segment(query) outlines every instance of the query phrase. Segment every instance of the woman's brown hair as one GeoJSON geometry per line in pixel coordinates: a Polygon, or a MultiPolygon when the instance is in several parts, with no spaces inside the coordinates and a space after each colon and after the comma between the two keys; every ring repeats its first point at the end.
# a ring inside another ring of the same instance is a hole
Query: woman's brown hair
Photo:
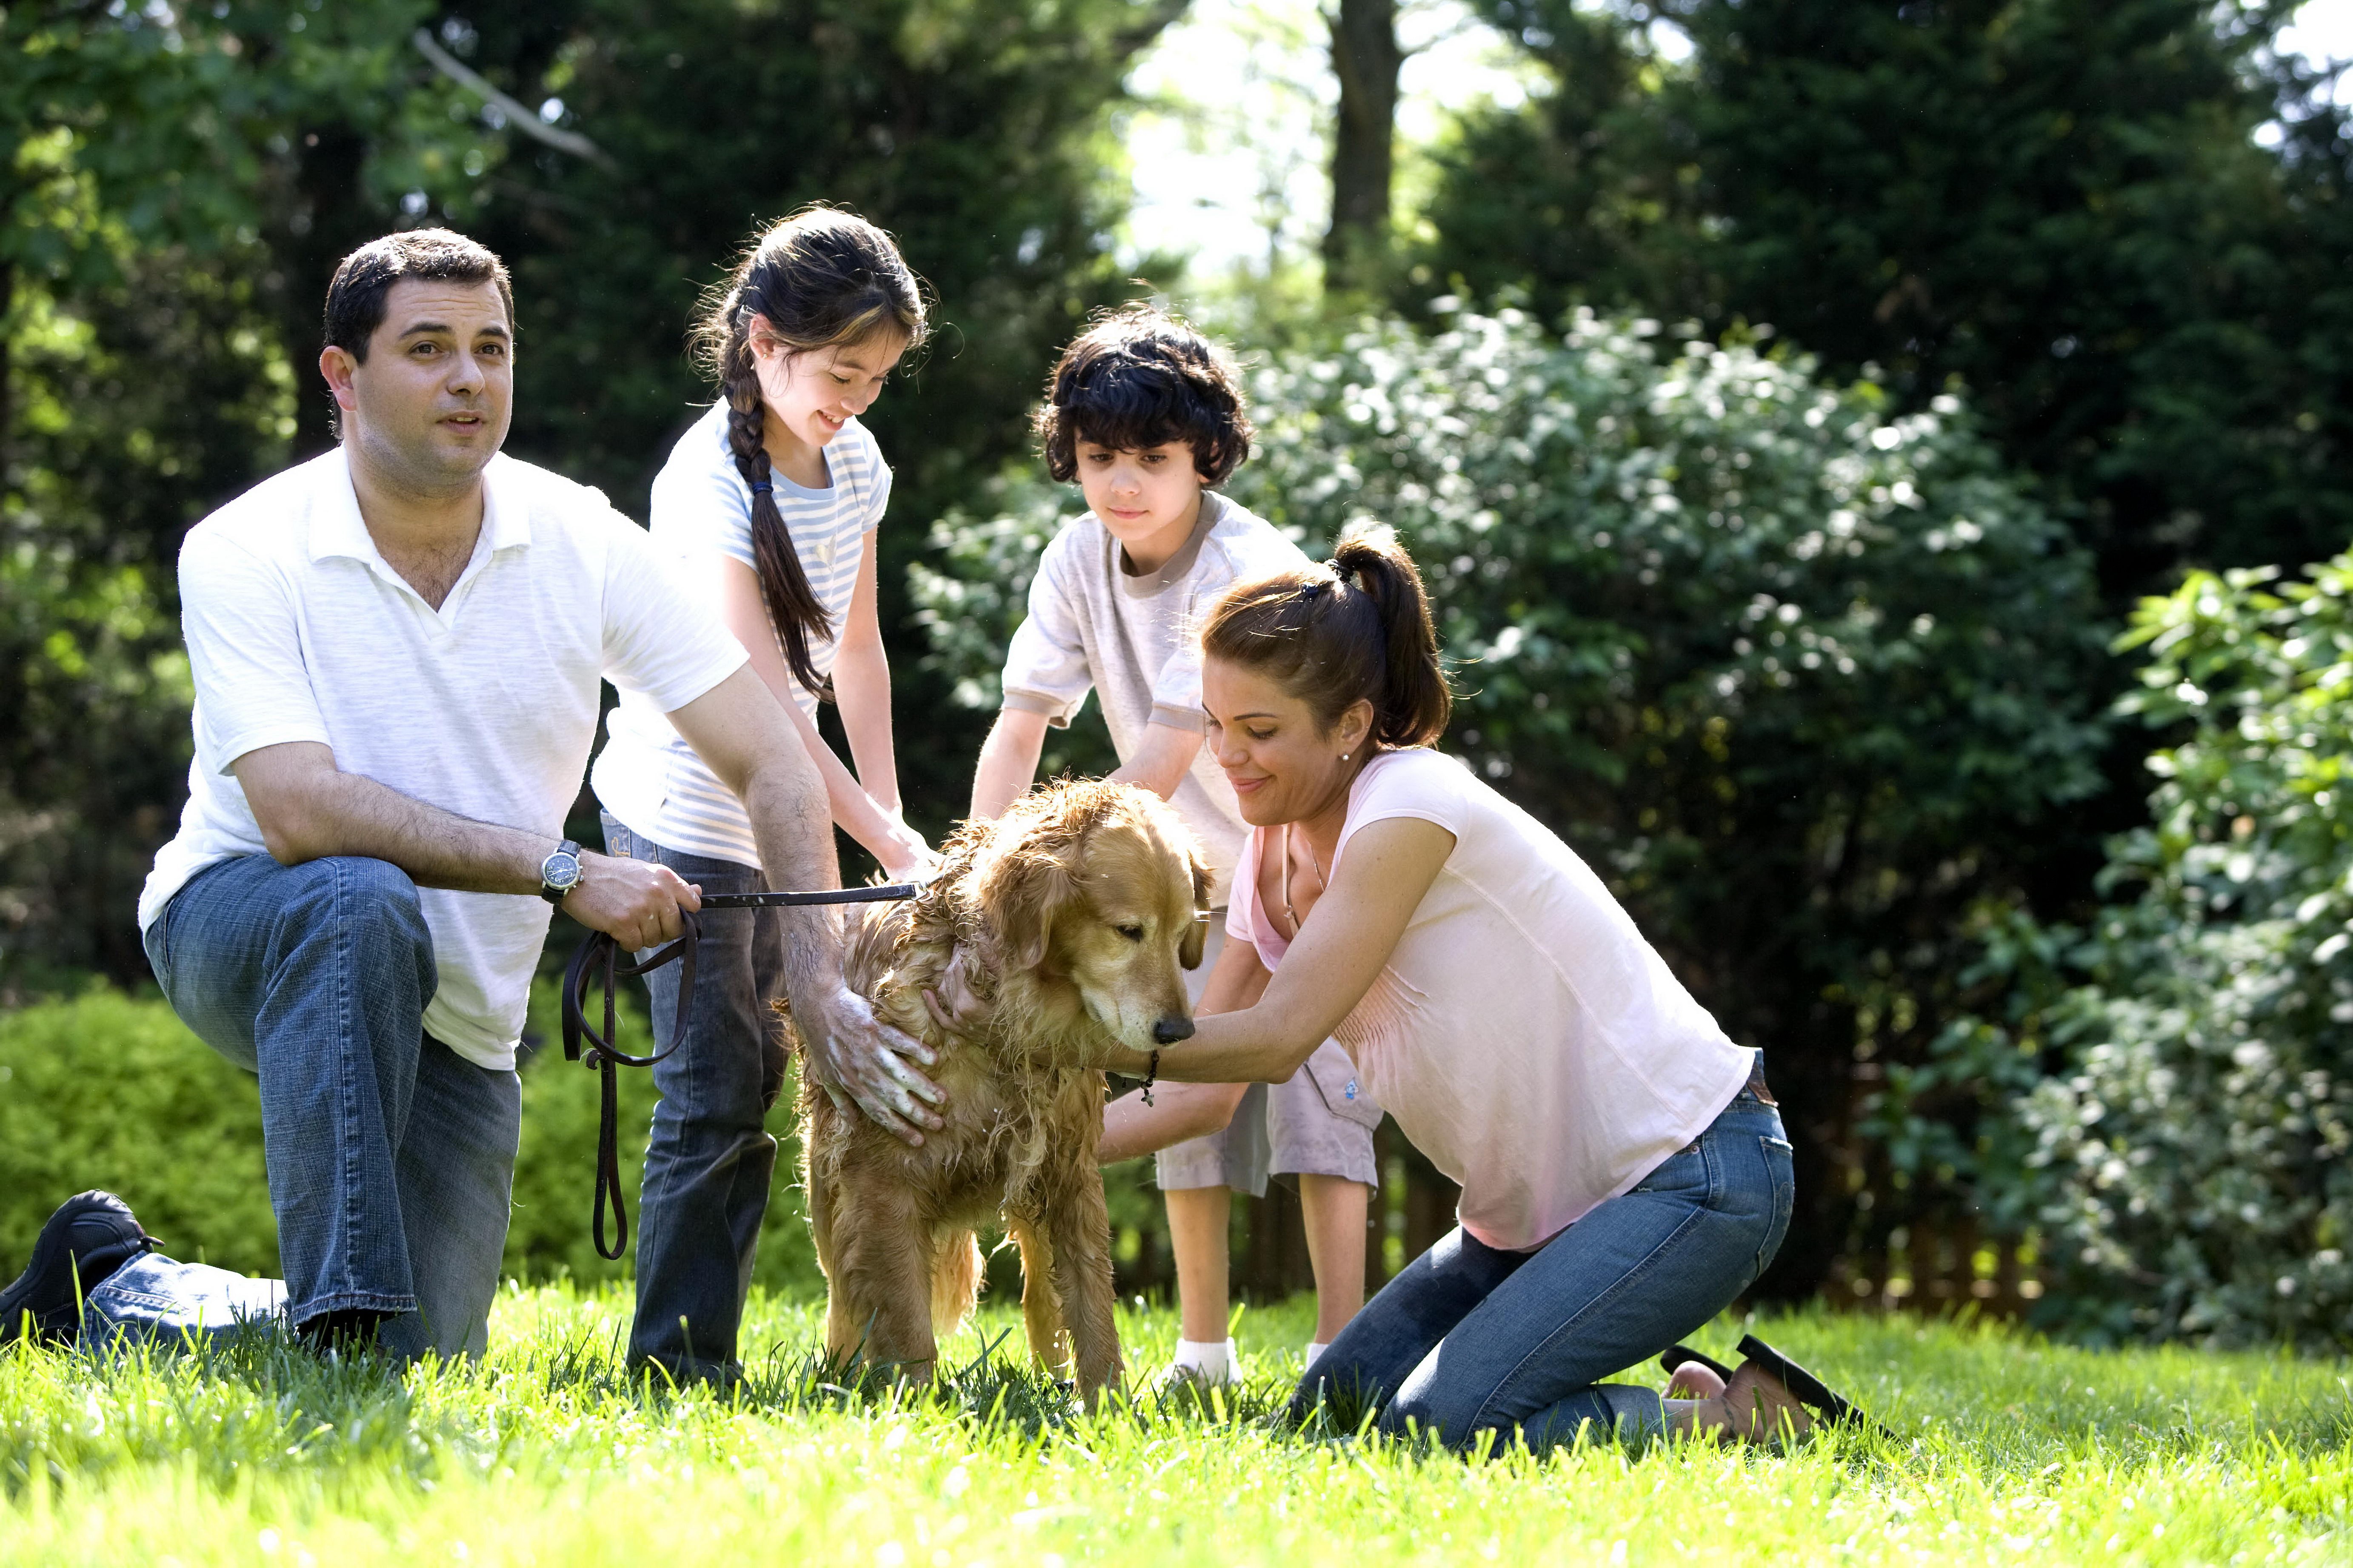
{"type": "Polygon", "coordinates": [[[796,353],[899,338],[912,350],[922,343],[929,329],[922,286],[886,232],[854,214],[821,205],[804,208],[765,230],[739,261],[725,288],[712,295],[693,334],[699,356],[729,405],[728,437],[738,470],[752,490],[751,541],[764,603],[794,679],[821,697],[830,697],[809,652],[812,638],[832,636],[833,626],[807,578],[774,498],[771,461],[765,447],[765,412],[752,347],[756,337],[772,339],[796,353]]]}
{"type": "Polygon", "coordinates": [[[1327,732],[1353,703],[1365,700],[1374,709],[1371,740],[1384,747],[1422,746],[1433,742],[1445,729],[1452,702],[1419,569],[1389,527],[1360,521],[1345,530],[1329,563],[1234,585],[1208,610],[1201,633],[1204,654],[1258,671],[1305,703],[1327,732]]]}

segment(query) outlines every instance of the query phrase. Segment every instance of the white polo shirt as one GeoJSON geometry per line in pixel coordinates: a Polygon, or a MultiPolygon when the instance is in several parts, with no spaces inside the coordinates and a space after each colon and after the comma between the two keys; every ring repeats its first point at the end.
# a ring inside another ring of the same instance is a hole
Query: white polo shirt
{"type": "MultiPolygon", "coordinates": [[[[226,858],[268,852],[231,763],[259,748],[301,741],[329,744],[340,767],[459,816],[558,837],[590,758],[605,678],[670,712],[706,693],[746,661],[743,649],[680,585],[642,530],[613,510],[600,492],[501,455],[485,469],[485,516],[472,559],[438,612],[385,562],[365,527],[340,448],[262,482],[195,525],[178,561],[184,626],[196,690],[189,799],[176,837],[161,849],[139,904],[143,931],[197,871],[226,858]]],[[[552,909],[535,894],[498,895],[427,889],[419,892],[439,975],[424,1027],[471,1062],[510,1069],[552,909]]]]}

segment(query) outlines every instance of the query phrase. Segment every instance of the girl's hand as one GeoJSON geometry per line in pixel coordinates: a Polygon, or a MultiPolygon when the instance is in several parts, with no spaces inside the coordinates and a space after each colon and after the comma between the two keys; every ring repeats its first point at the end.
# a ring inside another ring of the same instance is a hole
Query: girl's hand
{"type": "Polygon", "coordinates": [[[895,882],[927,880],[939,866],[939,858],[922,836],[893,816],[891,822],[887,844],[877,847],[877,856],[888,879],[895,882]]]}

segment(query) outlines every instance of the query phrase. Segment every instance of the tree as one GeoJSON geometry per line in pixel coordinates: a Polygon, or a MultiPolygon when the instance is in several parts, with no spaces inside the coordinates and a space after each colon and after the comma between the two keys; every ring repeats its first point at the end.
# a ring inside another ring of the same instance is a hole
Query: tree
{"type": "Polygon", "coordinates": [[[1332,158],[1332,214],[1323,247],[1327,289],[1366,289],[1378,281],[1385,268],[1392,215],[1394,139],[1399,73],[1405,56],[1397,39],[1397,0],[1337,0],[1337,9],[1324,12],[1338,95],[1332,158]]]}
{"type": "Polygon", "coordinates": [[[2121,608],[2188,560],[2230,564],[2316,559],[2353,534],[2353,490],[2339,456],[2353,419],[2340,333],[2346,146],[2334,111],[2315,117],[2282,152],[2257,146],[2253,133],[2310,82],[2263,54],[2290,4],[2216,9],[2199,0],[1955,0],[1867,7],[1820,0],[1670,0],[1600,16],[1561,0],[1490,0],[1484,8],[1555,69],[1556,90],[1522,112],[1491,116],[1467,128],[1431,214],[1440,236],[1422,262],[1438,279],[1457,273],[1478,290],[1518,283],[1548,312],[1573,300],[1630,303],[1707,323],[1768,322],[1843,375],[1873,367],[1905,408],[1963,384],[2006,455],[2043,480],[2050,501],[2096,552],[2107,602],[2121,608]],[[1647,58],[1634,28],[1655,12],[1679,23],[1695,48],[1687,69],[1647,58]]]}
{"type": "MultiPolygon", "coordinates": [[[[0,122],[10,215],[0,259],[16,286],[6,324],[5,548],[0,557],[0,834],[11,850],[0,889],[0,963],[96,965],[126,979],[143,972],[130,908],[153,846],[171,831],[186,761],[185,670],[177,661],[172,563],[186,525],[273,468],[326,446],[325,397],[314,373],[320,306],[332,265],[357,244],[396,226],[445,221],[500,248],[517,275],[522,351],[514,451],[602,486],[640,513],[648,483],[704,391],[682,352],[692,304],[757,223],[816,198],[849,202],[894,228],[939,293],[940,342],[874,414],[901,482],[885,544],[886,629],[897,637],[899,571],[923,521],[1025,444],[1024,412],[1054,350],[1092,307],[1130,290],[1113,262],[1109,120],[1129,58],[1176,14],[1176,0],[1059,0],[1017,12],[968,0],[795,6],[531,0],[492,8],[414,0],[264,7],[235,0],[176,12],[52,3],[0,10],[0,122]]],[[[956,805],[977,733],[917,722],[902,726],[901,761],[911,803],[936,829],[956,805]]],[[[945,709],[904,680],[902,711],[945,709]]]]}
{"type": "MultiPolygon", "coordinates": [[[[178,646],[173,562],[187,524],[282,461],[295,428],[294,377],[280,328],[286,272],[267,246],[297,128],[321,99],[353,101],[385,128],[384,81],[400,77],[396,47],[419,8],[381,5],[340,6],[332,16],[228,5],[182,15],[83,5],[19,5],[0,13],[0,177],[8,220],[0,236],[0,969],[19,979],[30,963],[93,966],[124,977],[144,971],[130,909],[154,845],[172,831],[187,760],[187,673],[178,646]]],[[[389,214],[422,162],[452,163],[468,133],[428,92],[405,104],[421,127],[390,165],[355,172],[350,200],[375,192],[389,214]]]]}
{"type": "MultiPolygon", "coordinates": [[[[1053,355],[1093,308],[1133,292],[1111,254],[1119,185],[1103,175],[1115,153],[1107,118],[1133,59],[1181,10],[1177,0],[1060,0],[1019,10],[959,0],[836,0],[781,8],[703,0],[650,7],[635,0],[542,0],[536,4],[462,9],[444,18],[438,37],[474,70],[605,151],[604,162],[524,148],[445,211],[506,257],[516,276],[522,332],[513,448],[602,487],[635,512],[674,439],[710,395],[684,353],[684,333],[701,291],[718,279],[756,226],[820,198],[850,205],[891,230],[936,295],[938,343],[897,379],[868,417],[896,471],[892,521],[882,532],[885,637],[912,654],[901,583],[927,521],[1027,446],[1027,412],[1053,355]]],[[[962,811],[976,728],[903,723],[899,764],[912,812],[935,832],[962,811]]],[[[905,657],[899,701],[906,713],[953,713],[918,683],[905,657]]]]}

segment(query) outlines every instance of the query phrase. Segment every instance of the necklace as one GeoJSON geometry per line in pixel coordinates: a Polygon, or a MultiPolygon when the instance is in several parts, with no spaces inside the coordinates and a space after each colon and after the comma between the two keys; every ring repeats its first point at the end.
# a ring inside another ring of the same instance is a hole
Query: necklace
{"type": "MultiPolygon", "coordinates": [[[[1291,824],[1284,824],[1283,857],[1280,889],[1285,912],[1293,926],[1293,939],[1296,939],[1302,924],[1301,920],[1293,906],[1290,890],[1291,874],[1291,824]]],[[[1317,879],[1319,898],[1327,889],[1327,883],[1313,847],[1312,839],[1306,843],[1307,854],[1317,879]]]]}

